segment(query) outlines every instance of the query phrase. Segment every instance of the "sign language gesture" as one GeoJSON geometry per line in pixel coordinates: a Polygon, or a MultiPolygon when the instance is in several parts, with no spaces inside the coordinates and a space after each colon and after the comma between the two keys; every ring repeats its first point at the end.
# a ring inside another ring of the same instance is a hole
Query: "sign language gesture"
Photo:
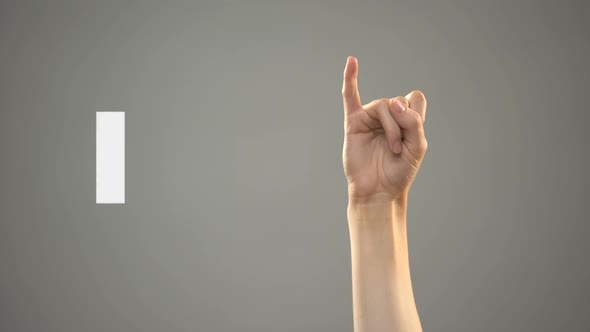
{"type": "Polygon", "coordinates": [[[343,165],[348,184],[349,198],[353,200],[364,200],[393,201],[406,198],[410,187],[418,171],[427,149],[427,143],[423,126],[427,104],[424,94],[416,89],[404,97],[384,98],[375,100],[365,105],[361,104],[358,88],[358,59],[349,55],[345,66],[342,92],[345,116],[344,121],[345,136],[343,148],[343,165]]]}

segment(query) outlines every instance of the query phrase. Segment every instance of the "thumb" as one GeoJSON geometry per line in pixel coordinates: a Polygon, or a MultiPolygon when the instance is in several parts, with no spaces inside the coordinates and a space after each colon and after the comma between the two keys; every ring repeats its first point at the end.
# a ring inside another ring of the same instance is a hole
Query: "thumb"
{"type": "Polygon", "coordinates": [[[343,75],[343,84],[342,89],[343,103],[345,114],[348,115],[362,108],[358,87],[358,60],[354,57],[350,55],[347,59],[345,69],[343,75]]]}
{"type": "Polygon", "coordinates": [[[406,145],[413,157],[419,160],[423,157],[427,149],[428,144],[425,136],[422,118],[417,112],[395,98],[392,98],[389,103],[389,110],[394,119],[402,130],[402,134],[403,138],[402,143],[406,145]]]}

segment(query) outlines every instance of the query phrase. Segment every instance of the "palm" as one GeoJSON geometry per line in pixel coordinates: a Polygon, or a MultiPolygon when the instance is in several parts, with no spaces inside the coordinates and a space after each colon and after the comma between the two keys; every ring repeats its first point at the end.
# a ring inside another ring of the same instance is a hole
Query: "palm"
{"type": "Polygon", "coordinates": [[[403,98],[394,98],[411,107],[412,101],[419,110],[415,111],[408,107],[407,112],[393,111],[396,106],[387,99],[383,98],[361,106],[356,83],[356,68],[350,69],[347,61],[347,68],[343,90],[345,111],[345,136],[343,150],[343,161],[345,174],[349,185],[349,192],[356,197],[373,197],[377,195],[384,195],[393,198],[406,193],[417,173],[426,148],[426,140],[415,131],[420,131],[417,125],[407,125],[413,120],[420,121],[419,126],[423,124],[423,115],[425,111],[425,98],[423,104],[419,99],[424,97],[421,93],[409,94],[410,100],[403,98]],[[393,145],[396,141],[401,143],[401,151],[394,153],[393,145]]]}

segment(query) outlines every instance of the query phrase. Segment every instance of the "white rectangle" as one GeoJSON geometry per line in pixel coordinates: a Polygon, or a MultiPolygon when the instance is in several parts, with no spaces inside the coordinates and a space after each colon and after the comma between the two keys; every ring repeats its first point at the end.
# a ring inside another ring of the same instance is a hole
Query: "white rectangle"
{"type": "Polygon", "coordinates": [[[125,204],[125,112],[101,111],[96,113],[96,204],[125,204]]]}

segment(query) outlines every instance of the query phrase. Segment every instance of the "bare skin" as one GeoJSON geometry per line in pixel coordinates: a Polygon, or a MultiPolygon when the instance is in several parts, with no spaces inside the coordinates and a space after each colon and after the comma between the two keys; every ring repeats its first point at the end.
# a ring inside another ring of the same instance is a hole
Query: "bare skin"
{"type": "Polygon", "coordinates": [[[408,193],[427,150],[427,142],[423,128],[427,104],[424,94],[417,89],[404,96],[378,99],[364,105],[361,102],[358,89],[358,59],[349,55],[345,66],[342,92],[343,98],[345,138],[343,148],[343,165],[348,184],[349,201],[347,211],[351,248],[354,328],[355,332],[400,331],[422,331],[413,293],[410,274],[406,222],[408,193]]]}

